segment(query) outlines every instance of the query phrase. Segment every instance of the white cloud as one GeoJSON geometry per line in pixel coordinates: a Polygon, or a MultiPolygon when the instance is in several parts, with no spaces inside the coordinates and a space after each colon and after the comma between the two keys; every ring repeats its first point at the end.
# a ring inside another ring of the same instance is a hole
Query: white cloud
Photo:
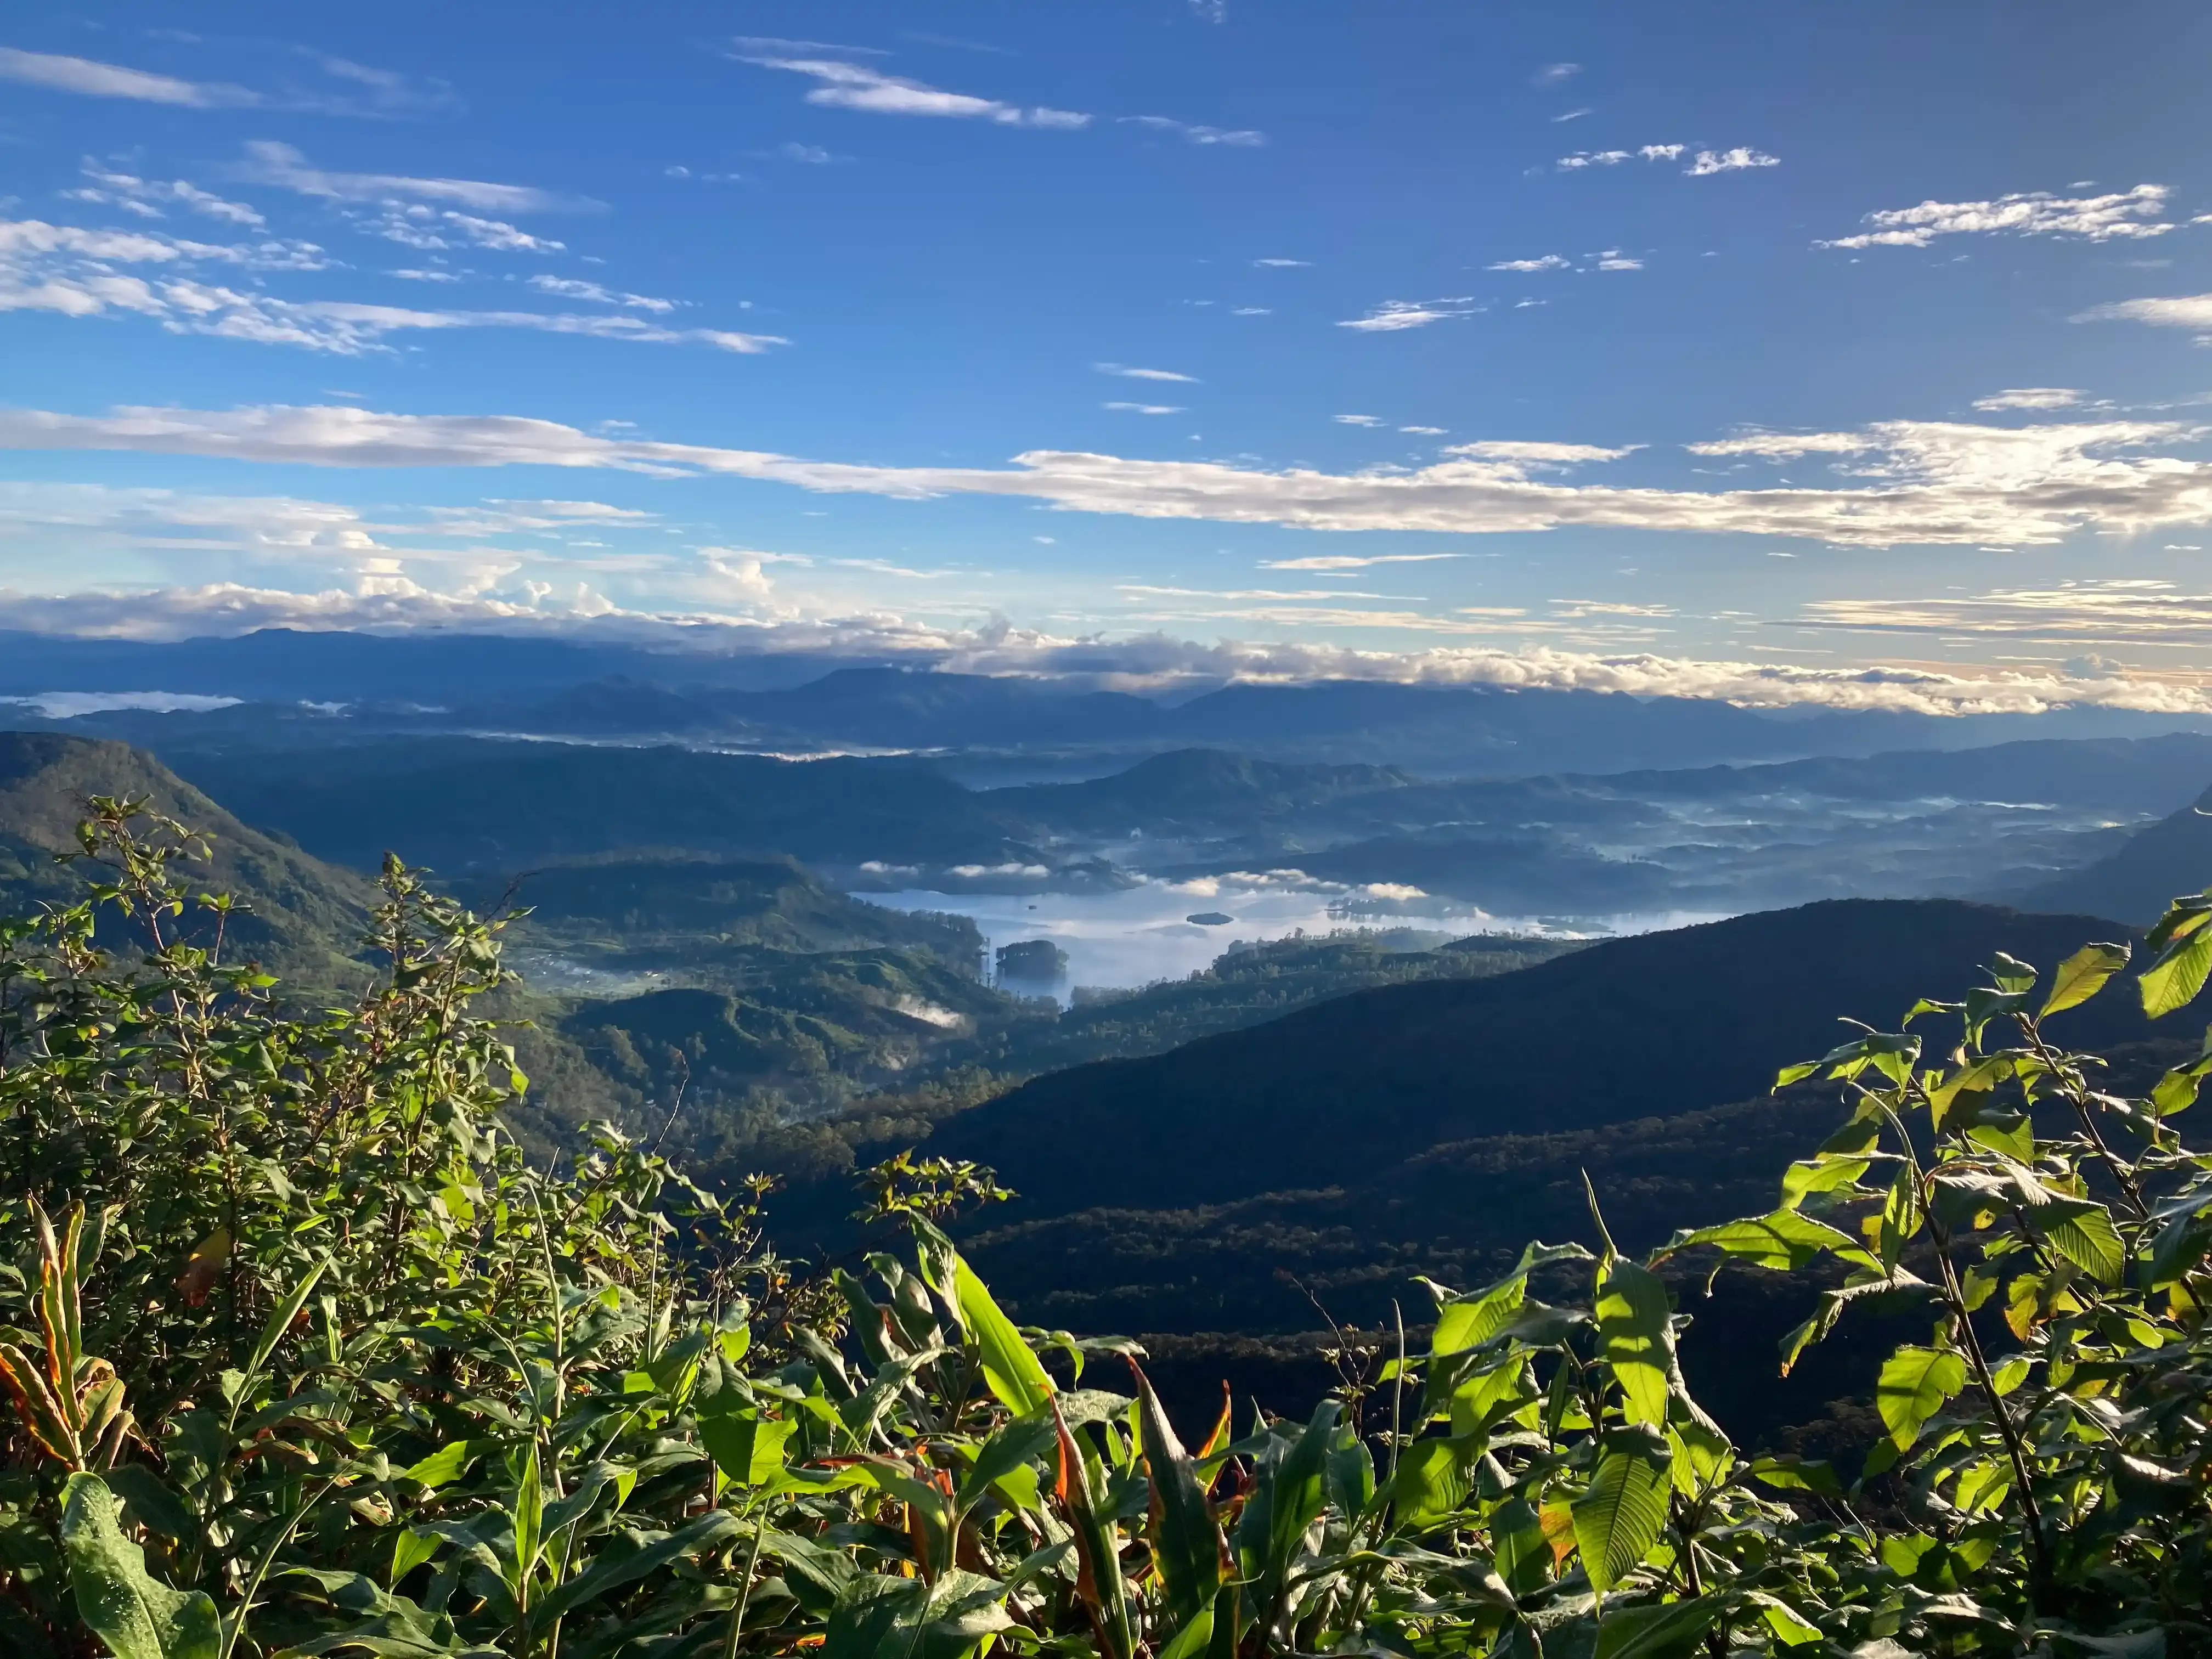
{"type": "Polygon", "coordinates": [[[783,159],[807,165],[829,165],[839,159],[824,147],[803,143],[794,141],[787,141],[776,147],[775,154],[783,159]]]}
{"type": "Polygon", "coordinates": [[[38,53],[0,46],[0,78],[57,91],[199,109],[250,108],[264,103],[260,94],[234,85],[199,82],[70,56],[38,53]]]}
{"type": "Polygon", "coordinates": [[[1364,414],[1340,414],[1332,417],[1334,422],[1364,428],[1378,428],[1387,424],[1381,417],[1364,414]]]}
{"type": "Polygon", "coordinates": [[[68,198],[120,208],[143,217],[162,218],[162,205],[178,206],[202,216],[256,229],[265,228],[266,221],[259,212],[250,206],[221,198],[185,180],[155,180],[113,171],[87,157],[80,169],[89,184],[62,193],[68,198]]]}
{"type": "MultiPolygon", "coordinates": [[[[1632,150],[1620,149],[1577,152],[1559,158],[1554,166],[1558,170],[1572,172],[1594,167],[1611,167],[1639,158],[1647,162],[1672,161],[1680,159],[1690,147],[1681,143],[1645,143],[1632,150]]],[[[1686,177],[1702,177],[1730,172],[1779,166],[1779,158],[1744,145],[1722,150],[1698,149],[1683,171],[1686,177]]]]}
{"type": "Polygon", "coordinates": [[[345,210],[345,216],[364,233],[422,251],[442,251],[460,245],[493,251],[549,254],[564,252],[566,243],[526,232],[510,223],[447,209],[393,200],[384,202],[369,210],[345,210]]]}
{"type": "Polygon", "coordinates": [[[457,283],[464,279],[453,271],[435,269],[396,268],[387,270],[386,275],[401,279],[444,284],[457,283]]]}
{"type": "Polygon", "coordinates": [[[821,492],[859,492],[904,499],[975,494],[1041,501],[1069,510],[1146,518],[1277,524],[1314,530],[1496,534],[1571,526],[1773,537],[1867,547],[1917,544],[2017,546],[2054,543],[2085,529],[2130,533],[2212,522],[2212,465],[2162,453],[2198,437],[2201,429],[2161,422],[2066,422],[2011,428],[1952,422],[1890,421],[1844,434],[1749,434],[1690,447],[1696,455],[1784,459],[1823,453],[1848,459],[1835,484],[1705,490],[1567,483],[1534,475],[1626,453],[1604,446],[1494,440],[1459,447],[1434,466],[1335,474],[1300,468],[1270,472],[1213,462],[1134,459],[1097,453],[1031,450],[1005,468],[869,466],[605,435],[524,416],[404,416],[334,405],[207,410],[130,407],[93,416],[25,410],[0,412],[0,447],[25,450],[120,450],[350,466],[535,465],[768,479],[821,492]]]}
{"type": "Polygon", "coordinates": [[[1361,568],[1386,564],[1427,562],[1463,558],[1470,556],[1456,553],[1441,552],[1434,553],[1360,556],[1316,556],[1284,560],[1261,560],[1260,568],[1328,573],[1361,568]]]}
{"type": "Polygon", "coordinates": [[[1746,147],[1740,146],[1723,151],[1700,149],[1686,172],[1691,177],[1708,176],[1728,172],[1770,167],[1780,165],[1779,157],[1746,147]]]}
{"type": "Polygon", "coordinates": [[[1626,255],[1619,249],[1607,249],[1595,256],[1595,269],[1601,271],[1620,271],[1637,270],[1644,268],[1644,260],[1626,255]]]}
{"type": "Polygon", "coordinates": [[[1232,308],[1231,314],[1237,316],[1265,316],[1273,314],[1272,307],[1240,307],[1232,308]]]}
{"type": "Polygon", "coordinates": [[[1282,269],[1310,267],[1314,263],[1310,260],[1281,258],[1262,258],[1255,259],[1250,263],[1256,267],[1282,269]]]}
{"type": "Polygon", "coordinates": [[[1595,112],[1590,106],[1583,106],[1565,112],[1550,118],[1553,124],[1563,124],[1584,118],[1595,112]]]}
{"type": "Polygon", "coordinates": [[[1581,72],[1583,66],[1577,63],[1559,62],[1541,66],[1531,77],[1532,84],[1540,87],[1551,87],[1561,84],[1581,72]]]}
{"type": "Polygon", "coordinates": [[[1152,416],[1164,416],[1186,411],[1182,406],[1158,405],[1127,401],[1112,401],[1103,404],[1102,407],[1109,410],[1152,416]]]}
{"type": "Polygon", "coordinates": [[[541,291],[600,304],[661,313],[673,312],[679,302],[669,300],[608,289],[600,284],[583,280],[554,276],[540,273],[527,278],[528,285],[541,291]]]}
{"type": "Polygon", "coordinates": [[[1337,326],[1365,332],[1394,331],[1422,327],[1437,321],[1458,319],[1478,313],[1485,308],[1474,303],[1472,296],[1458,296],[1415,301],[1388,301],[1374,307],[1361,318],[1340,321],[1337,326]]]}
{"type": "Polygon", "coordinates": [[[1198,383],[1196,377],[1177,372],[1140,367],[1129,367],[1109,362],[1098,362],[1093,368],[1099,373],[1128,378],[1163,382],[1198,383]]]}
{"type": "Polygon", "coordinates": [[[1845,630],[1970,636],[2049,644],[2184,647],[2197,652],[2212,644],[2212,594],[2186,592],[2170,580],[2127,578],[2074,580],[2054,587],[1999,589],[1964,598],[1820,600],[1806,606],[1801,623],[1845,630]]]}
{"type": "Polygon", "coordinates": [[[820,83],[805,96],[810,104],[881,114],[982,119],[1001,125],[1053,129],[1074,129],[1090,125],[1090,114],[1041,106],[1026,109],[999,100],[945,91],[913,80],[890,76],[866,65],[836,59],[747,55],[743,61],[762,67],[806,76],[820,83]]]}
{"type": "Polygon", "coordinates": [[[204,110],[252,109],[403,119],[458,110],[460,101],[444,82],[414,79],[305,48],[287,48],[290,58],[310,64],[340,87],[289,86],[271,94],[231,83],[199,82],[71,56],[37,53],[0,46],[0,78],[61,92],[204,110]]]}
{"type": "Polygon", "coordinates": [[[1401,433],[1406,434],[1426,435],[1443,435],[1449,429],[1439,427],[1426,425],[1402,425],[1397,428],[1401,433]]]}
{"type": "Polygon", "coordinates": [[[2075,389],[2045,387],[2024,387],[2006,389],[1975,400],[1972,406],[1977,410],[1993,411],[2019,410],[2047,410],[2067,408],[2079,404],[2085,395],[2075,389]]]}
{"type": "Polygon", "coordinates": [[[1175,133],[1189,143],[1202,146],[1221,145],[1234,148],[1259,148],[1267,143],[1265,133],[1250,130],[1226,130],[1206,125],[1191,124],[1161,116],[1147,115],[1119,118],[1122,122],[1175,133]]]}
{"type": "Polygon", "coordinates": [[[1486,269],[1495,271],[1532,273],[1569,269],[1572,262],[1554,252],[1535,258],[1505,260],[1489,264],[1486,269]]]}
{"type": "Polygon", "coordinates": [[[234,169],[239,178],[331,201],[373,202],[392,198],[453,203],[483,212],[526,214],[534,212],[601,209],[604,205],[592,200],[529,186],[459,179],[329,171],[311,166],[297,148],[274,141],[250,141],[245,147],[247,159],[234,169]]]}
{"type": "Polygon", "coordinates": [[[1929,200],[1911,208],[1876,211],[1863,216],[1868,231],[1815,244],[1838,249],[1863,249],[1875,246],[1927,246],[1938,236],[1965,234],[1998,234],[2077,237],[2094,241],[2155,237],[2175,228],[2156,216],[2166,210],[2169,186],[2142,183],[2128,191],[2091,197],[2062,198],[2045,192],[2014,193],[1988,201],[1950,203],[1929,200]]]}
{"type": "Polygon", "coordinates": [[[2212,330],[2212,293],[2198,295],[2137,299],[2098,306],[2077,315],[2075,321],[2126,320],[2157,326],[2212,330]]]}

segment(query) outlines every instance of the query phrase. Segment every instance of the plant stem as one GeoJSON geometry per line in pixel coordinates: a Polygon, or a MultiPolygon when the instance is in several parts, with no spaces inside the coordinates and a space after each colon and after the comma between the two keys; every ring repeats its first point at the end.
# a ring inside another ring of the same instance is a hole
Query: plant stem
{"type": "Polygon", "coordinates": [[[1949,1233],[1930,1217],[1943,1286],[1975,1376],[2005,1444],[2014,1471],[2027,1527],[2032,1580],[2030,1595],[2032,1612],[2051,1581],[2043,1524],[2025,1449],[1993,1377],[1966,1304],[1951,1255],[1949,1233]]]}
{"type": "Polygon", "coordinates": [[[737,1603],[732,1609],[723,1650],[723,1659],[734,1659],[738,1650],[755,1572],[767,1524],[767,1512],[764,1507],[757,1523],[737,1603]]]}

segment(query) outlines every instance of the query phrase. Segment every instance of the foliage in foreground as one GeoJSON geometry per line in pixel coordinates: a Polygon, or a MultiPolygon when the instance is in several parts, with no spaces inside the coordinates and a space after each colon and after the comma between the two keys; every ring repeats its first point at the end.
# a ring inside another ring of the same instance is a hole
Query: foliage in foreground
{"type": "MultiPolygon", "coordinates": [[[[911,1243],[824,1275],[799,1277],[753,1231],[757,1193],[727,1206],[611,1131],[564,1170],[531,1170],[497,1123],[523,1084],[468,1000],[500,982],[496,933],[392,863],[375,927],[386,973],[357,1006],[303,1020],[273,1008],[265,976],[222,959],[219,902],[193,899],[172,867],[185,833],[100,801],[85,848],[104,868],[86,905],[0,927],[0,1376],[14,1404],[0,1493],[0,1641],[9,1653],[179,1659],[270,1654],[669,1659],[820,1650],[824,1658],[1259,1659],[1263,1654],[1590,1655],[2204,1651],[2212,1160],[2185,1152],[2171,1127],[2212,1060],[2170,1073],[2144,1101],[2101,1092],[2096,1061],[2054,1046],[2044,1021],[2106,988],[2128,951],[2093,944],[2045,981],[2007,957],[1960,1004],[1921,1004],[1906,1020],[1942,1038],[1869,1030],[1810,1067],[1845,1088],[1852,1115],[1819,1154],[1790,1167],[1771,1213],[1680,1235],[1650,1259],[1539,1244],[1499,1283],[1437,1298],[1427,1341],[1300,1421],[1230,1415],[1187,1437],[1166,1419],[1128,1345],[1016,1328],[936,1224],[952,1203],[992,1193],[987,1173],[903,1159],[881,1171],[871,1206],[911,1243]],[[1668,1264],[1802,1271],[1828,1261],[1784,1364],[1857,1303],[1918,1304],[1929,1325],[1882,1366],[1875,1404],[1886,1434],[1852,1486],[1825,1464],[1741,1455],[1682,1385],[1668,1264]],[[121,963],[93,947],[94,906],[121,908],[147,931],[143,955],[121,963]]],[[[2153,934],[2141,993],[2154,1013],[2188,1002],[2212,968],[2212,896],[2179,904],[2153,934]]]]}

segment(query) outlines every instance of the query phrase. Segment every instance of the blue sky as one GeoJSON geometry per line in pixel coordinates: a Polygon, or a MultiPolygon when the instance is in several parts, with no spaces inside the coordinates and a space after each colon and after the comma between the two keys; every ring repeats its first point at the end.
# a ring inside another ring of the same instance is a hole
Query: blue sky
{"type": "Polygon", "coordinates": [[[219,34],[178,7],[93,7],[13,17],[0,41],[0,624],[167,636],[262,625],[592,628],[749,647],[903,653],[982,669],[1382,676],[1594,685],[1785,701],[2027,708],[2073,699],[2197,708],[2212,621],[2211,355],[2210,17],[2198,6],[1978,5],[1226,3],[435,7],[365,8],[224,7],[219,34]]]}

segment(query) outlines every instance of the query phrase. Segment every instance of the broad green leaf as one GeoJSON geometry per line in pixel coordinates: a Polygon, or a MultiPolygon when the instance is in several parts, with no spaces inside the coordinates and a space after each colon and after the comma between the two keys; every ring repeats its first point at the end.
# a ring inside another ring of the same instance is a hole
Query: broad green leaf
{"type": "MultiPolygon", "coordinates": [[[[1795,1271],[1802,1269],[1825,1251],[1850,1248],[1853,1241],[1846,1235],[1790,1207],[1783,1207],[1764,1217],[1748,1218],[1704,1228],[1678,1232],[1665,1247],[1668,1254],[1698,1244],[1715,1246],[1731,1257],[1768,1269],[1795,1271]]],[[[1838,1160],[1844,1167],[1855,1163],[1863,1170],[1864,1160],[1838,1160]]]]}
{"type": "Polygon", "coordinates": [[[453,1441],[398,1474],[398,1479],[412,1481],[434,1489],[459,1479],[480,1457],[498,1449],[498,1443],[487,1438],[453,1441]]]}
{"type": "Polygon", "coordinates": [[[1480,1445],[1439,1437],[1414,1441],[1401,1452],[1392,1483],[1393,1517],[1396,1526],[1419,1529],[1461,1510],[1468,1494],[1468,1464],[1480,1445]]]}
{"type": "Polygon", "coordinates": [[[993,1394],[1018,1417],[1045,1410],[1054,1389],[1037,1356],[963,1259],[955,1256],[953,1267],[954,1298],[967,1333],[976,1344],[986,1383],[993,1394]]]}
{"type": "Polygon", "coordinates": [[[605,1555],[575,1577],[570,1578],[540,1599],[533,1611],[538,1620],[547,1622],[575,1607],[586,1605],[614,1589],[643,1577],[678,1559],[691,1558],[732,1543],[746,1532],[742,1521],[728,1510],[713,1510],[676,1532],[632,1553],[605,1555]]]}
{"type": "Polygon", "coordinates": [[[1299,1437],[1274,1470],[1270,1486],[1269,1529],[1267,1535],[1267,1569],[1271,1582],[1279,1583],[1292,1560],[1310,1522],[1322,1513],[1327,1499],[1327,1460],[1341,1410],[1340,1401],[1323,1401],[1299,1437]]]}
{"type": "Polygon", "coordinates": [[[1806,1196],[1853,1186],[1870,1166],[1870,1158],[1826,1152],[1809,1159],[1793,1162],[1784,1174],[1780,1206],[1789,1210],[1798,1210],[1806,1196]]]}
{"type": "Polygon", "coordinates": [[[1900,1450],[1910,1449],[1927,1421],[1962,1389],[1967,1377],[1965,1359],[1955,1352],[1907,1346],[1899,1348],[1883,1365],[1877,1388],[1877,1407],[1894,1445],[1900,1450]]]}
{"type": "Polygon", "coordinates": [[[1194,1617],[1182,1626],[1159,1652],[1159,1659],[1198,1659],[1206,1652],[1212,1642],[1214,1624],[1213,1606],[1210,1603],[1194,1617]]]}
{"type": "Polygon", "coordinates": [[[1660,1449],[1658,1455],[1641,1447],[1606,1450],[1584,1493],[1572,1504],[1572,1533],[1593,1588],[1602,1596],[1644,1560],[1663,1526],[1671,1480],[1663,1443],[1652,1437],[1660,1449]]]}
{"type": "Polygon", "coordinates": [[[116,1659],[216,1659],[222,1644],[216,1603],[204,1591],[183,1592],[160,1583],[147,1574],[143,1550],[121,1534],[117,1496],[97,1474],[73,1473],[65,1483],[60,1534],[78,1616],[102,1639],[116,1659]]]}
{"type": "Polygon", "coordinates": [[[744,1411],[698,1419],[697,1427],[700,1440],[724,1475],[741,1486],[756,1487],[772,1480],[785,1468],[784,1448],[797,1426],[792,1419],[764,1417],[757,1411],[744,1411]]]}
{"type": "Polygon", "coordinates": [[[1595,1659],[1665,1659],[1690,1650],[1724,1609],[1725,1604],[1718,1596],[1699,1596],[1664,1603],[1649,1603],[1620,1609],[1601,1618],[1597,1627],[1595,1659]]]}
{"type": "Polygon", "coordinates": [[[2118,1285],[2125,1266],[2125,1249],[2105,1207],[2085,1200],[2066,1200],[2062,1203],[2029,1208],[2027,1213],[2043,1232],[2055,1250],[2105,1285],[2118,1285]]]}
{"type": "Polygon", "coordinates": [[[1079,1441],[1060,1414],[1057,1400],[1049,1400],[1060,1441],[1060,1474],[1057,1487],[1073,1533],[1079,1566],[1078,1593],[1090,1607],[1109,1659],[1133,1659],[1136,1638],[1127,1582],[1121,1570],[1115,1529],[1111,1518],[1102,1513],[1103,1474],[1088,1445],[1079,1441]]]}
{"type": "Polygon", "coordinates": [[[1758,1458],[1748,1466],[1747,1472],[1756,1480],[1779,1489],[1804,1491],[1822,1496],[1841,1498],[1844,1495],[1842,1483],[1831,1466],[1824,1461],[1804,1459],[1791,1454],[1758,1458]]]}
{"type": "Polygon", "coordinates": [[[1440,1308],[1431,1345],[1431,1354],[1446,1355],[1481,1345],[1504,1327],[1521,1308],[1526,1297],[1526,1277],[1516,1277],[1482,1293],[1454,1298],[1440,1308]]]}
{"type": "Polygon", "coordinates": [[[103,1477],[111,1489],[124,1501],[131,1521],[172,1540],[181,1540],[197,1537],[199,1526],[190,1508],[148,1467],[138,1464],[124,1464],[107,1470],[103,1477]]]}
{"type": "Polygon", "coordinates": [[[2063,963],[2057,970],[2039,1018],[2075,1006],[2098,994],[2112,975],[2126,966],[2132,952],[2126,944],[2095,943],[2086,945],[2063,963]]]}
{"type": "Polygon", "coordinates": [[[1664,1285],[1650,1271],[1627,1261],[1615,1261],[1600,1288],[1595,1308],[1601,1349],[1625,1395],[1630,1421],[1655,1425],[1665,1422],[1670,1376],[1673,1370],[1673,1343],[1669,1300],[1664,1285]]]}
{"type": "Polygon", "coordinates": [[[2138,981],[2144,1012],[2154,1019],[2187,1005],[2200,993],[2212,968],[2212,930],[2203,927],[2201,916],[2196,927],[2162,951],[2138,981]]]}
{"type": "Polygon", "coordinates": [[[1139,1392],[1140,1443],[1149,1479],[1152,1552],[1166,1594],[1167,1612],[1179,1627],[1206,1616],[1223,1578],[1225,1543],[1193,1462],[1143,1372],[1133,1364],[1139,1392]]]}
{"type": "Polygon", "coordinates": [[[1759,1591],[1749,1591],[1744,1597],[1747,1602],[1759,1609],[1771,1632],[1786,1647],[1796,1647],[1821,1640],[1821,1632],[1778,1597],[1759,1591]]]}

